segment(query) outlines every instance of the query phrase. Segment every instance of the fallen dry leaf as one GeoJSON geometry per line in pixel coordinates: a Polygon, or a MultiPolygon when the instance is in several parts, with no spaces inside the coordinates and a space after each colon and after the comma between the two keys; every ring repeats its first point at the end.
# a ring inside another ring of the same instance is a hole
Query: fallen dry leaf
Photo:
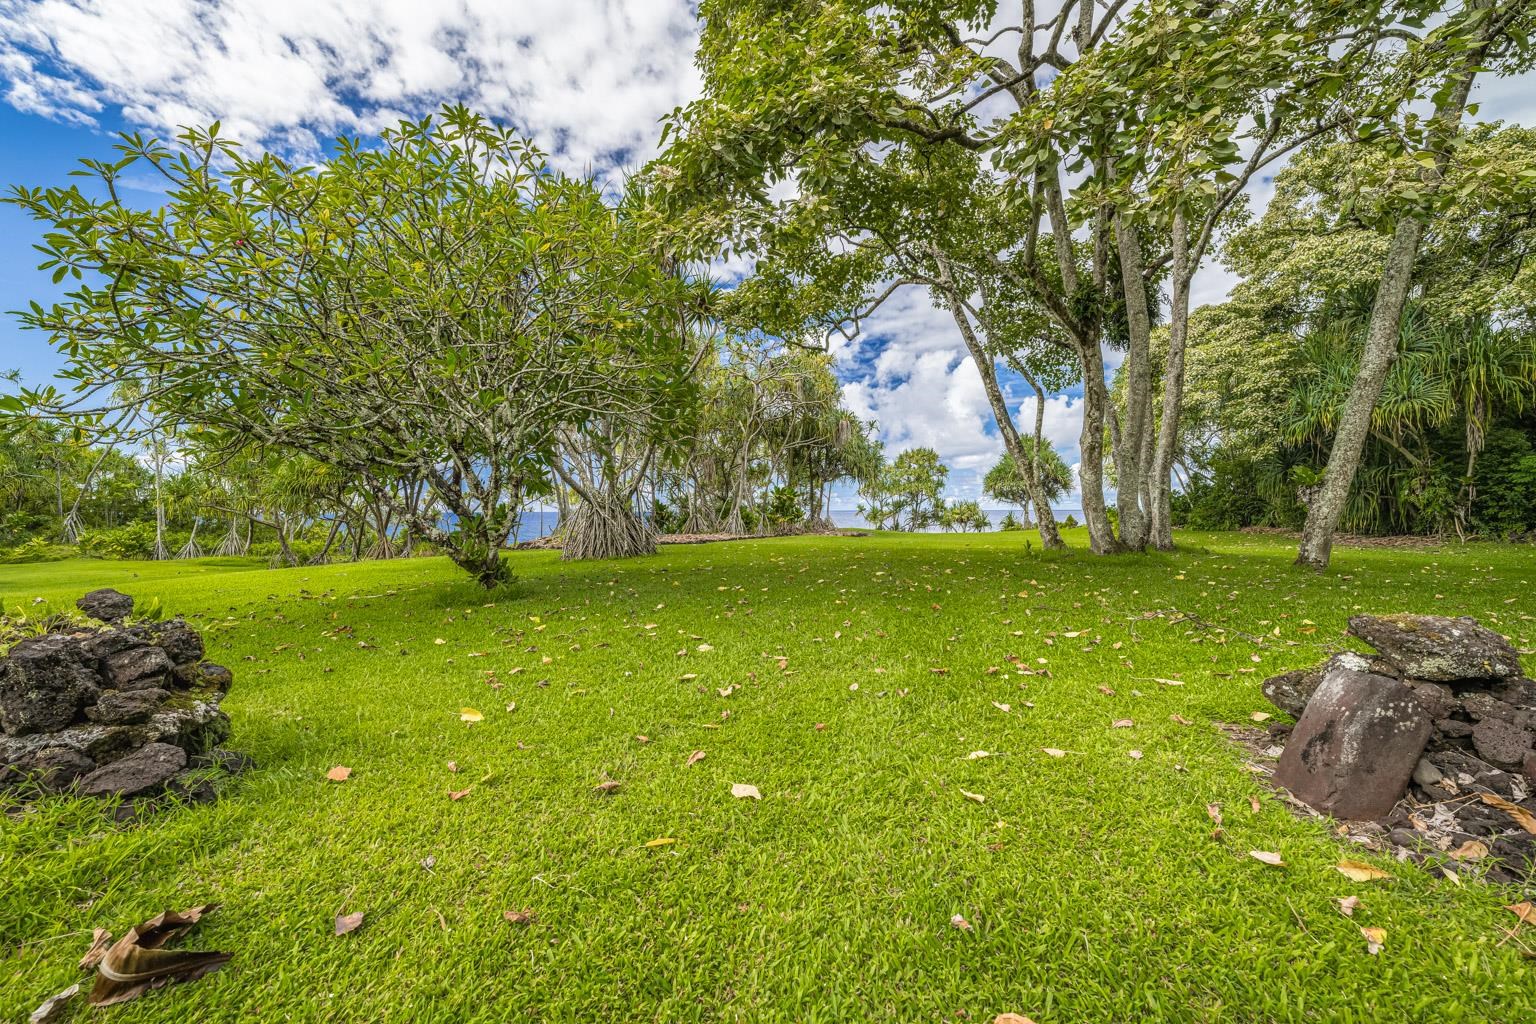
{"type": "Polygon", "coordinates": [[[362,924],[365,916],[363,912],[356,912],[349,914],[335,916],[335,935],[340,936],[348,934],[358,929],[362,924]]]}
{"type": "Polygon", "coordinates": [[[1056,748],[1045,747],[1047,748],[1041,748],[1044,753],[1053,758],[1061,758],[1066,756],[1066,751],[1056,748]]]}
{"type": "Polygon", "coordinates": [[[469,794],[473,790],[473,785],[463,790],[455,791],[449,791],[448,794],[449,798],[454,801],[459,801],[469,794]]]}
{"type": "Polygon", "coordinates": [[[594,787],[595,791],[602,795],[610,795],[620,788],[621,784],[615,780],[606,780],[594,787]]]}
{"type": "Polygon", "coordinates": [[[964,798],[979,804],[985,804],[985,798],[982,794],[973,793],[960,789],[959,791],[964,798]]]}
{"type": "Polygon", "coordinates": [[[1139,760],[1143,758],[1143,752],[1137,749],[1128,750],[1128,756],[1134,760],[1139,760]]]}
{"type": "Polygon", "coordinates": [[[950,920],[951,925],[956,928],[963,931],[968,932],[972,931],[972,925],[960,914],[956,913],[950,920]]]}
{"type": "Polygon", "coordinates": [[[80,984],[76,983],[48,998],[33,1011],[28,1019],[28,1024],[51,1024],[64,1018],[69,1004],[80,993],[80,984]]]}
{"type": "Polygon", "coordinates": [[[525,909],[521,911],[504,911],[503,915],[505,920],[514,925],[526,926],[532,923],[537,919],[537,915],[529,909],[525,909]]]}
{"type": "Polygon", "coordinates": [[[982,750],[976,750],[978,751],[973,751],[967,755],[967,760],[974,760],[986,758],[992,755],[988,751],[982,750]]]}
{"type": "Polygon", "coordinates": [[[459,716],[462,721],[468,724],[474,724],[482,721],[484,716],[480,711],[470,707],[464,707],[460,709],[459,716]]]}
{"type": "Polygon", "coordinates": [[[459,771],[459,767],[455,761],[449,761],[446,766],[451,773],[456,773],[459,771]]]}
{"type": "Polygon", "coordinates": [[[761,795],[758,789],[754,785],[746,784],[733,784],[731,787],[731,795],[736,798],[749,798],[759,800],[761,799],[761,795]]]}
{"type": "Polygon", "coordinates": [[[1254,850],[1250,850],[1249,855],[1253,858],[1268,865],[1276,867],[1284,867],[1285,863],[1279,854],[1274,852],[1254,850]]]}
{"type": "Polygon", "coordinates": [[[1008,1012],[999,1014],[994,1018],[992,1024],[1036,1024],[1032,1019],[1015,1013],[1008,1012]]]}
{"type": "Polygon", "coordinates": [[[1170,716],[1170,719],[1177,724],[1184,726],[1189,726],[1193,724],[1190,720],[1179,714],[1175,713],[1170,716]]]}
{"type": "Polygon", "coordinates": [[[330,781],[337,782],[342,782],[347,781],[351,773],[351,769],[345,766],[337,765],[332,768],[328,771],[326,776],[330,781]]]}
{"type": "Polygon", "coordinates": [[[651,742],[648,736],[641,734],[637,734],[634,739],[641,744],[645,744],[651,742]]]}
{"type": "Polygon", "coordinates": [[[131,929],[109,949],[98,965],[96,981],[87,1001],[92,1006],[106,1006],[130,1001],[151,990],[175,982],[193,981],[221,967],[231,959],[232,954],[208,951],[167,950],[162,947],[189,931],[202,917],[216,909],[217,904],[207,904],[181,912],[167,911],[131,929]]]}
{"type": "Polygon", "coordinates": [[[1379,954],[1384,946],[1386,935],[1385,929],[1378,927],[1362,927],[1360,930],[1367,942],[1368,953],[1372,955],[1379,954]]]}
{"type": "Polygon", "coordinates": [[[1490,851],[1487,845],[1477,840],[1469,840],[1450,852],[1451,859],[1462,861],[1476,861],[1487,857],[1490,851]]]}
{"type": "Polygon", "coordinates": [[[1336,865],[1336,869],[1342,874],[1356,882],[1363,882],[1393,878],[1389,873],[1365,862],[1352,860],[1343,860],[1336,865]]]}
{"type": "Polygon", "coordinates": [[[81,971],[95,970],[112,944],[112,935],[107,929],[95,928],[93,932],[92,944],[80,961],[78,966],[81,971]]]}
{"type": "Polygon", "coordinates": [[[992,706],[1005,713],[1011,713],[1011,705],[1009,704],[992,701],[992,706]]]}
{"type": "Polygon", "coordinates": [[[1515,914],[1521,923],[1536,926],[1536,905],[1528,901],[1506,906],[1504,908],[1515,914]]]}
{"type": "Polygon", "coordinates": [[[1206,812],[1209,818],[1219,827],[1223,822],[1220,805],[1217,803],[1210,803],[1206,805],[1206,812]]]}
{"type": "Polygon", "coordinates": [[[647,848],[656,848],[671,845],[677,842],[676,838],[666,837],[659,837],[642,844],[647,848]]]}
{"type": "Polygon", "coordinates": [[[1532,834],[1536,834],[1536,817],[1529,810],[1493,793],[1481,792],[1479,795],[1483,803],[1503,811],[1508,815],[1525,831],[1532,834]]]}
{"type": "Polygon", "coordinates": [[[1341,914],[1347,917],[1352,917],[1355,910],[1361,904],[1358,896],[1351,895],[1347,897],[1337,898],[1338,908],[1341,914]]]}
{"type": "Polygon", "coordinates": [[[1259,798],[1256,796],[1250,795],[1248,799],[1252,813],[1257,814],[1261,812],[1261,806],[1259,798]]]}
{"type": "Polygon", "coordinates": [[[1115,692],[1110,686],[1100,684],[1098,687],[1099,692],[1104,695],[1109,696],[1115,695],[1115,692]]]}
{"type": "Polygon", "coordinates": [[[817,731],[824,731],[826,728],[826,723],[815,723],[814,728],[817,731]]]}
{"type": "Polygon", "coordinates": [[[1273,716],[1269,713],[1265,712],[1252,712],[1249,717],[1253,722],[1263,722],[1268,720],[1273,716]]]}
{"type": "Polygon", "coordinates": [[[706,753],[701,750],[694,750],[688,757],[685,762],[685,767],[694,765],[706,757],[706,753]]]}
{"type": "Polygon", "coordinates": [[[1135,725],[1132,719],[1118,719],[1113,721],[1111,727],[1114,728],[1131,728],[1135,725]]]}

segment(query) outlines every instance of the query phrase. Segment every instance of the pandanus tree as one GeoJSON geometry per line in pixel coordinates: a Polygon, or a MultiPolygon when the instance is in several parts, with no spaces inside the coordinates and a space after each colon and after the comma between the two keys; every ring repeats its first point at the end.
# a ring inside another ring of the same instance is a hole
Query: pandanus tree
{"type": "Polygon", "coordinates": [[[681,284],[591,184],[554,173],[531,142],[460,107],[451,107],[418,122],[404,121],[371,144],[339,138],[327,163],[299,166],[270,153],[251,155],[213,128],[186,130],[172,145],[137,135],[123,135],[117,160],[82,162],[95,188],[14,189],[8,200],[48,226],[45,268],[81,281],[63,302],[23,313],[23,323],[48,333],[68,360],[64,391],[50,388],[25,398],[89,428],[119,408],[111,390],[125,378],[151,382],[142,398],[196,432],[205,448],[227,451],[248,447],[299,455],[383,480],[420,480],[434,500],[403,511],[408,529],[440,546],[458,565],[488,587],[508,576],[500,556],[528,498],[549,492],[560,435],[651,408],[684,382],[685,346],[674,325],[681,284]],[[166,202],[146,210],[129,205],[121,182],[146,173],[163,181],[166,202]]]}

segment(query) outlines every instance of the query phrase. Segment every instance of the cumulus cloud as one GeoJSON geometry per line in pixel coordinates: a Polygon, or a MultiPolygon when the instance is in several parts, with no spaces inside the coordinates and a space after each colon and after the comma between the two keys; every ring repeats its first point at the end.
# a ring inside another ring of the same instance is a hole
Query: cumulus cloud
{"type": "Polygon", "coordinates": [[[338,132],[372,133],[403,116],[417,115],[458,100],[527,130],[567,170],[604,170],[637,162],[654,152],[658,117],[697,94],[699,78],[691,60],[698,33],[692,5],[685,0],[563,0],[559,3],[508,3],[503,0],[359,0],[346,4],[286,0],[0,0],[0,67],[7,102],[19,109],[74,122],[95,123],[114,107],[127,122],[164,132],[221,119],[229,135],[266,147],[315,151],[321,139],[338,132]]]}

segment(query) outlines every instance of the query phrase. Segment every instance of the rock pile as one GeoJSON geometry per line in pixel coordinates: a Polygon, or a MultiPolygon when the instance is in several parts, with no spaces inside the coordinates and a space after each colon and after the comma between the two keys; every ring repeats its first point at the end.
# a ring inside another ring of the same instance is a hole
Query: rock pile
{"type": "Polygon", "coordinates": [[[1349,632],[1376,649],[1374,657],[1345,651],[1313,669],[1290,672],[1266,680],[1261,687],[1269,701],[1297,718],[1295,726],[1276,725],[1270,734],[1285,743],[1273,781],[1318,812],[1351,822],[1374,822],[1379,827],[1354,830],[1358,838],[1374,836],[1420,860],[1442,854],[1457,864],[1492,858],[1492,876],[1519,881],[1536,872],[1536,798],[1536,682],[1523,676],[1518,654],[1505,638],[1470,619],[1415,615],[1359,616],[1349,619],[1349,632]]]}
{"type": "Polygon", "coordinates": [[[136,797],[152,795],[169,789],[197,797],[209,795],[206,786],[190,783],[189,772],[212,766],[238,767],[240,757],[215,749],[228,737],[229,719],[218,707],[233,678],[228,669],[205,661],[203,638],[182,620],[122,624],[132,610],[132,599],[115,591],[95,591],[76,602],[83,612],[107,624],[99,628],[58,621],[49,632],[18,640],[0,658],[0,790],[30,779],[49,792],[73,788],[86,795],[136,797]]]}

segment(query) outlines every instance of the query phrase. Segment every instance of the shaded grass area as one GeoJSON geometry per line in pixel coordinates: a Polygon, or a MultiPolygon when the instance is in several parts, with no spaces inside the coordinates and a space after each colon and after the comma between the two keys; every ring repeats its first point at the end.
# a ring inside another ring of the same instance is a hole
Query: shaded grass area
{"type": "Polygon", "coordinates": [[[1017,1011],[1040,1021],[1525,1021],[1536,1019],[1536,969],[1505,936],[1515,892],[1453,882],[1389,861],[1390,883],[1354,884],[1332,869],[1350,850],[1267,795],[1215,727],[1267,709],[1257,687],[1264,675],[1312,663],[1340,645],[1349,613],[1407,611],[1473,615],[1532,647],[1536,549],[1479,545],[1437,551],[1341,550],[1326,577],[1294,570],[1283,541],[1236,535],[1182,535],[1179,553],[1110,559],[1027,551],[1023,534],[789,539],[673,548],[630,562],[560,564],[557,553],[517,552],[513,586],[487,595],[437,559],[273,571],[235,560],[167,564],[74,562],[0,568],[0,597],[8,611],[39,598],[63,606],[88,587],[114,585],[207,627],[210,656],[234,669],[232,745],[259,762],[212,806],[166,810],[131,826],[111,825],[94,806],[56,798],[0,823],[0,1019],[17,1019],[71,980],[93,925],[121,931],[160,910],[215,900],[225,905],[193,933],[192,945],[236,954],[224,972],[111,1011],[116,1021],[475,1021],[954,1021],[1017,1011]],[[335,938],[332,917],[345,910],[368,915],[357,933],[335,938]],[[1387,929],[1385,951],[1368,956],[1360,925],[1387,929]],[[1205,805],[1222,804],[1226,831],[1214,839],[1205,805]],[[1353,921],[1335,911],[1335,897],[1363,898],[1353,921]],[[1250,859],[1251,848],[1282,853],[1283,870],[1250,859]],[[732,799],[733,782],[759,786],[762,801],[732,799]],[[527,928],[507,923],[505,909],[537,914],[527,928]],[[345,784],[324,779],[338,763],[354,770],[345,784]],[[461,706],[483,711],[483,723],[460,722],[461,706]],[[458,802],[446,794],[493,774],[458,802]]]}

